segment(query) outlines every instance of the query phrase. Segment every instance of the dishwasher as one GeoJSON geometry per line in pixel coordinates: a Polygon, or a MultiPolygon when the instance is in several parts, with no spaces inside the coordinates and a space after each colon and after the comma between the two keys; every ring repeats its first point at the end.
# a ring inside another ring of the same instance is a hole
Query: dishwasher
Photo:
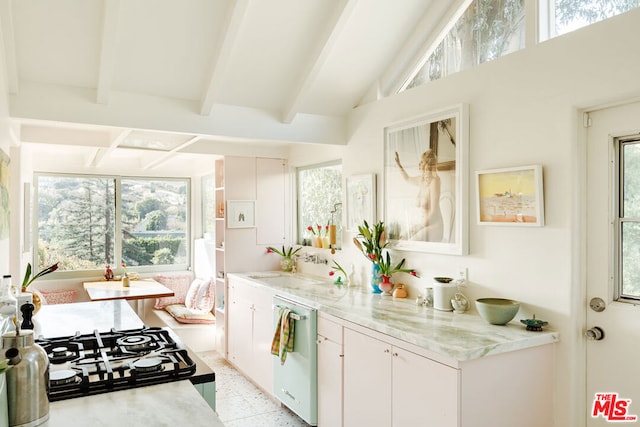
{"type": "Polygon", "coordinates": [[[281,364],[279,357],[274,356],[274,395],[287,407],[311,425],[317,426],[317,309],[287,298],[277,295],[274,298],[274,332],[278,321],[278,313],[280,308],[288,308],[290,312],[290,318],[295,322],[293,351],[287,354],[285,362],[281,364]]]}

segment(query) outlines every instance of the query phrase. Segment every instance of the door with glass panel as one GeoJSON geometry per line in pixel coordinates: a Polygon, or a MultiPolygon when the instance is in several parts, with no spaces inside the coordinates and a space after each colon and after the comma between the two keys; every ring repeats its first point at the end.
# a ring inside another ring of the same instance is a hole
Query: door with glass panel
{"type": "Polygon", "coordinates": [[[585,340],[586,344],[586,423],[588,427],[609,425],[613,422],[632,423],[640,421],[640,382],[636,372],[640,350],[640,123],[640,102],[601,110],[589,114],[591,124],[587,132],[587,279],[585,340]]]}

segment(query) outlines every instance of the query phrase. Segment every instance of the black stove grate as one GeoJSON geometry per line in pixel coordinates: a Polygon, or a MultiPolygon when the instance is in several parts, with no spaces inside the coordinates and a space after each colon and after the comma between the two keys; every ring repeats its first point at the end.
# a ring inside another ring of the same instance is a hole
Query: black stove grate
{"type": "Polygon", "coordinates": [[[184,348],[174,340],[166,329],[153,327],[144,327],[137,329],[125,330],[95,331],[90,334],[78,334],[71,336],[52,338],[39,337],[35,342],[43,347],[49,358],[50,376],[56,378],[49,381],[48,395],[50,401],[55,401],[84,396],[186,379],[195,374],[197,366],[184,348]],[[58,380],[55,371],[61,371],[63,380],[58,380]]]}

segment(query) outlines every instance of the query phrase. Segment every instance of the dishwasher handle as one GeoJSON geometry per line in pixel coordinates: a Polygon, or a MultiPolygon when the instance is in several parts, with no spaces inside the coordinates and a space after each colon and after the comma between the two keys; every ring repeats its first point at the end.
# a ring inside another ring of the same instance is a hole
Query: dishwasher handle
{"type": "MultiPolygon", "coordinates": [[[[300,315],[294,312],[290,312],[289,317],[295,320],[302,320],[307,318],[307,316],[305,315],[300,315]]],[[[285,307],[278,305],[273,305],[274,312],[277,309],[285,308],[285,307]]]]}

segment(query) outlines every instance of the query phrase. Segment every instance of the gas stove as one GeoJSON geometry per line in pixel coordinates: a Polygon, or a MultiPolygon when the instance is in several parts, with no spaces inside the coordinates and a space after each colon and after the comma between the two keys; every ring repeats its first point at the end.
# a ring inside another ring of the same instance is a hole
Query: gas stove
{"type": "Polygon", "coordinates": [[[146,327],[127,330],[114,330],[54,338],[39,337],[36,341],[46,352],[49,360],[49,400],[54,401],[186,379],[192,376],[196,371],[196,364],[190,357],[187,351],[165,328],[146,327]]]}

